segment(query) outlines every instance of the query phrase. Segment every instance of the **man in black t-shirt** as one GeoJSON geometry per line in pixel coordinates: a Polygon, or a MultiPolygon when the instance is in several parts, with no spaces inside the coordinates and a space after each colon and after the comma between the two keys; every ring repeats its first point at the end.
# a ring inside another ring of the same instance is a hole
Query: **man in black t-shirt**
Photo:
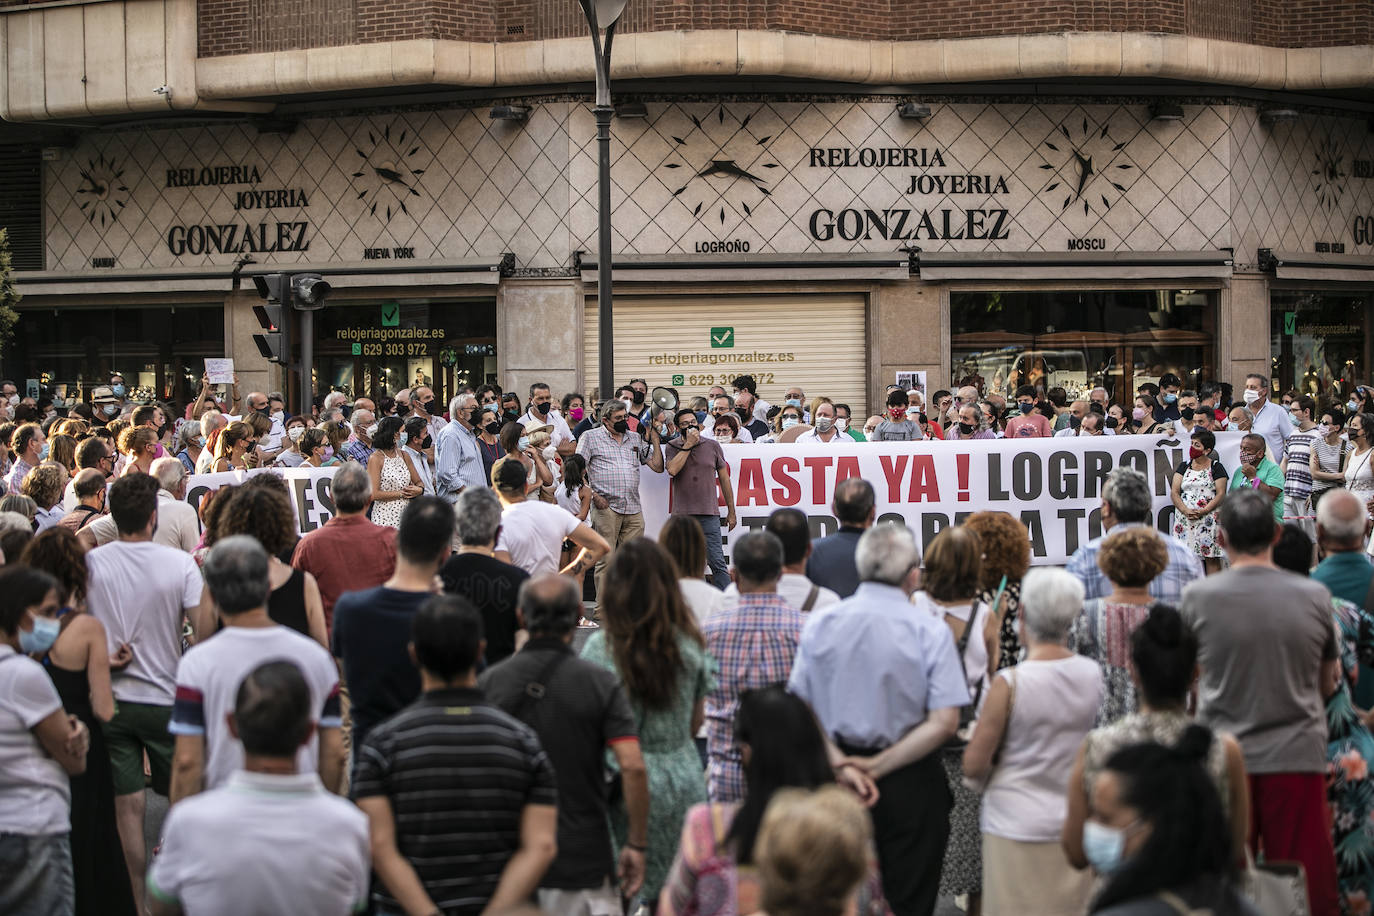
{"type": "Polygon", "coordinates": [[[493,491],[487,488],[469,488],[460,495],[455,506],[459,549],[439,570],[445,593],[461,595],[469,600],[482,615],[486,640],[485,663],[492,665],[511,655],[517,649],[517,633],[522,629],[517,610],[518,591],[529,576],[523,569],[496,559],[493,554],[502,519],[502,506],[493,491]]]}
{"type": "Polygon", "coordinates": [[[540,883],[539,902],[544,913],[620,913],[620,895],[633,898],[643,880],[649,803],[647,773],[639,745],[635,716],[617,676],[574,655],[570,645],[581,609],[580,593],[572,578],[546,574],[527,581],[520,591],[520,610],[532,636],[523,650],[483,673],[477,682],[487,701],[533,728],[556,773],[558,799],[557,856],[540,883]],[[612,862],[604,772],[606,748],[615,755],[621,774],[628,825],[628,841],[621,851],[618,867],[612,862]],[[619,894],[612,886],[612,877],[619,877],[619,894]]]}

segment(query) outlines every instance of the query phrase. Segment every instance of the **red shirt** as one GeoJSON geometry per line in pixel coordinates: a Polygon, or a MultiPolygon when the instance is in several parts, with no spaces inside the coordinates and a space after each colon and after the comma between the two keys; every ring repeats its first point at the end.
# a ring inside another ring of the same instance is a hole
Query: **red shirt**
{"type": "Polygon", "coordinates": [[[1007,421],[1004,434],[1005,438],[1036,437],[1050,437],[1053,433],[1050,421],[1042,414],[1037,411],[1026,415],[1018,415],[1007,421]]]}
{"type": "Polygon", "coordinates": [[[307,534],[297,543],[292,559],[292,566],[315,575],[320,590],[327,627],[332,633],[332,616],[335,602],[342,593],[373,588],[380,585],[392,576],[396,563],[396,529],[376,525],[362,515],[334,516],[321,528],[307,534]]]}

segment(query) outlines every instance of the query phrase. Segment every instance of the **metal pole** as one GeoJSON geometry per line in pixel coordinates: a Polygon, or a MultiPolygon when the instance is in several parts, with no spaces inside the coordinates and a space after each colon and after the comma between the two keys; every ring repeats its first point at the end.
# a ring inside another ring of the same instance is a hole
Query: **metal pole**
{"type": "Polygon", "coordinates": [[[299,311],[301,336],[300,355],[300,387],[302,403],[302,415],[309,417],[313,400],[313,352],[315,335],[314,326],[314,309],[299,311]]]}
{"type": "MultiPolygon", "coordinates": [[[[594,110],[596,120],[599,165],[598,262],[599,395],[603,401],[614,394],[612,273],[610,154],[611,124],[614,108],[608,104],[598,104],[594,110]]],[[[608,91],[604,93],[599,85],[598,96],[608,96],[608,91]]],[[[605,68],[598,67],[598,78],[602,76],[605,68]]]]}

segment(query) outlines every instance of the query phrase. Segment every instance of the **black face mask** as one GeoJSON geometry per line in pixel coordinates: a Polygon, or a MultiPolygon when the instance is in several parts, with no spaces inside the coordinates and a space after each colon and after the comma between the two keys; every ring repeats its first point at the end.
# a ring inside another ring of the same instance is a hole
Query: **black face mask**
{"type": "Polygon", "coordinates": [[[432,445],[432,439],[430,436],[426,435],[420,444],[422,449],[429,449],[432,445]]]}
{"type": "Polygon", "coordinates": [[[753,418],[751,413],[747,408],[735,408],[735,412],[742,422],[742,424],[746,424],[753,418]]]}
{"type": "Polygon", "coordinates": [[[963,435],[972,435],[975,431],[976,428],[974,424],[961,423],[958,424],[959,431],[963,435]]]}
{"type": "Polygon", "coordinates": [[[498,434],[501,428],[501,423],[493,421],[484,425],[484,429],[487,433],[494,436],[498,434]]]}
{"type": "Polygon", "coordinates": [[[623,434],[628,431],[629,426],[627,420],[621,419],[623,420],[617,421],[613,424],[614,431],[618,433],[623,434]]]}
{"type": "Polygon", "coordinates": [[[541,415],[547,415],[551,408],[551,402],[546,402],[534,405],[534,409],[541,415]]]}
{"type": "Polygon", "coordinates": [[[1070,428],[1077,429],[1081,426],[1082,418],[1071,414],[1069,422],[1070,428]]]}
{"type": "Polygon", "coordinates": [[[1105,428],[1110,429],[1114,429],[1118,428],[1118,422],[1117,418],[1108,416],[1105,420],[1104,423],[1105,428]]]}
{"type": "Polygon", "coordinates": [[[632,394],[632,400],[637,405],[642,405],[645,400],[645,393],[637,390],[634,390],[632,394]]]}
{"type": "Polygon", "coordinates": [[[398,404],[395,409],[395,415],[399,417],[404,417],[409,413],[410,409],[409,405],[405,404],[398,404]]]}
{"type": "Polygon", "coordinates": [[[1195,410],[1191,407],[1185,407],[1180,409],[1180,417],[1184,420],[1191,421],[1195,415],[1195,410]]]}
{"type": "Polygon", "coordinates": [[[506,422],[513,422],[517,420],[519,416],[518,412],[513,409],[508,409],[503,412],[503,417],[506,422]]]}

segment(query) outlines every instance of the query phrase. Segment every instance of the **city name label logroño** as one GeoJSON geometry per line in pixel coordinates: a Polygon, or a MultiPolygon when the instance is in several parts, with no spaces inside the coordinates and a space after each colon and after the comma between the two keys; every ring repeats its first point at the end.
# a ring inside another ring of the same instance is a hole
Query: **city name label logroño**
{"type": "MultiPolygon", "coordinates": [[[[837,237],[846,241],[881,239],[897,241],[936,240],[1005,240],[1009,238],[1011,222],[1009,209],[993,207],[924,209],[916,207],[874,208],[861,206],[835,210],[820,207],[810,214],[808,226],[811,237],[817,241],[829,241],[837,237]]],[[[958,173],[931,173],[927,169],[947,167],[945,154],[940,148],[868,147],[810,148],[809,165],[814,168],[901,168],[922,170],[911,174],[904,195],[922,197],[930,196],[976,195],[984,197],[1009,193],[1007,178],[1001,175],[958,173]]]]}

